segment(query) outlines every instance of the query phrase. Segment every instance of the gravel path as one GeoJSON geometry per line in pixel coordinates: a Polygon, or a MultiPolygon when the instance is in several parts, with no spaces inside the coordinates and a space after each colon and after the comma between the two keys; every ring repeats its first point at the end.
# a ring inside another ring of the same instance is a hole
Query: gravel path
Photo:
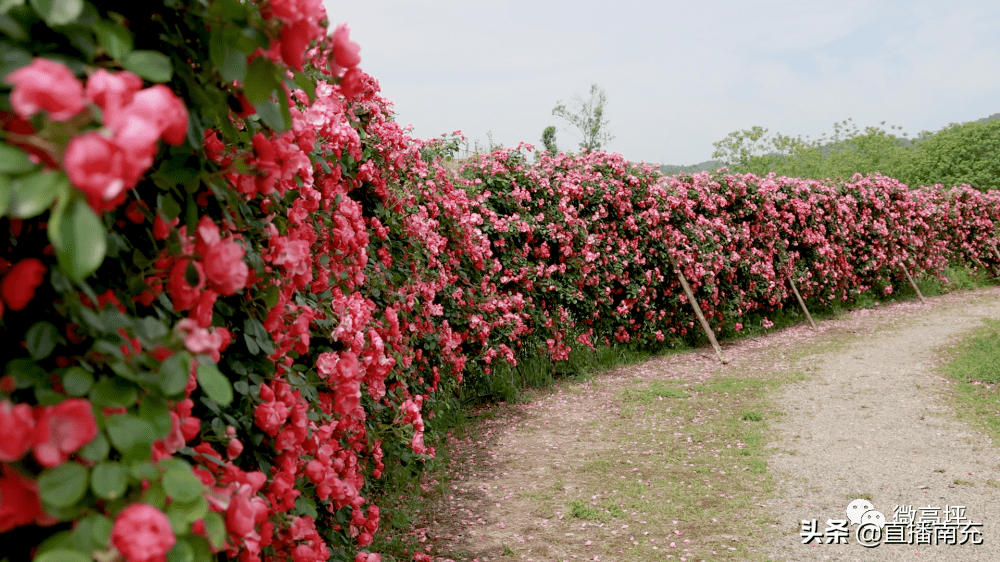
{"type": "MultiPolygon", "coordinates": [[[[753,522],[749,536],[722,534],[705,521],[683,536],[694,540],[638,559],[733,559],[735,545],[775,562],[807,560],[913,560],[1000,561],[1000,453],[986,436],[955,420],[948,382],[937,375],[939,351],[982,324],[982,318],[1000,318],[1000,287],[929,298],[927,304],[904,302],[853,312],[822,322],[815,333],[804,324],[759,337],[723,343],[729,365],[723,368],[708,351],[667,355],[615,370],[584,384],[565,385],[526,404],[498,408],[497,416],[483,420],[480,436],[454,441],[451,463],[438,480],[424,484],[427,492],[440,485],[437,498],[415,513],[410,535],[438,560],[539,562],[549,560],[613,562],[634,559],[624,552],[646,535],[681,533],[657,528],[639,512],[605,523],[566,516],[569,502],[599,498],[586,490],[612,487],[601,479],[650,478],[634,471],[660,449],[645,437],[649,430],[621,423],[618,394],[624,389],[667,379],[698,383],[725,374],[766,380],[802,371],[806,376],[773,392],[776,407],[786,415],[769,422],[773,440],[769,466],[775,485],[769,499],[752,494],[752,511],[734,514],[753,522]],[[981,522],[983,544],[958,546],[917,544],[860,546],[852,524],[847,544],[803,544],[802,521],[815,519],[822,534],[829,519],[844,521],[849,503],[861,497],[893,522],[895,506],[929,507],[964,506],[968,522],[981,522]],[[610,457],[636,465],[629,471],[587,469],[595,459],[610,457]]],[[[690,419],[684,431],[695,429],[698,419],[690,419]]]]}
{"type": "Polygon", "coordinates": [[[935,351],[982,324],[983,317],[1000,318],[1000,291],[990,289],[929,299],[929,305],[905,304],[908,314],[877,313],[857,319],[855,341],[834,351],[814,356],[803,362],[815,368],[809,380],[784,386],[779,405],[788,414],[776,426],[775,454],[769,466],[777,478],[776,497],[765,504],[779,514],[774,528],[780,533],[763,550],[775,560],[903,560],[1000,561],[1000,454],[987,437],[955,419],[950,405],[942,398],[949,393],[948,382],[935,374],[935,351]],[[861,497],[893,522],[895,506],[939,507],[943,516],[947,506],[965,506],[967,520],[981,523],[983,545],[915,544],[917,539],[901,538],[905,544],[885,544],[867,549],[856,541],[856,525],[851,526],[848,544],[803,544],[803,520],[817,520],[820,534],[827,528],[827,519],[846,520],[849,503],[861,497]]]}

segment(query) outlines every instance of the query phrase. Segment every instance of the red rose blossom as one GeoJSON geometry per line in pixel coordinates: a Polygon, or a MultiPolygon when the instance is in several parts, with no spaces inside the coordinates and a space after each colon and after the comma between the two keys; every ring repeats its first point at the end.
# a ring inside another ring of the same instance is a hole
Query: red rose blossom
{"type": "Polygon", "coordinates": [[[97,132],[92,131],[75,137],[70,141],[65,154],[63,164],[71,182],[89,197],[92,207],[95,202],[107,201],[116,197],[126,189],[126,175],[125,153],[114,142],[97,132]]]}
{"type": "Polygon", "coordinates": [[[31,447],[33,443],[33,433],[35,422],[31,406],[26,404],[13,404],[8,400],[3,400],[0,404],[0,428],[3,428],[3,437],[0,441],[0,462],[11,462],[19,460],[31,447]]]}
{"type": "Polygon", "coordinates": [[[113,73],[99,67],[87,80],[85,91],[87,98],[99,106],[102,110],[102,116],[105,125],[114,129],[121,109],[130,103],[135,93],[142,89],[143,83],[140,77],[129,71],[121,71],[113,73]]]}
{"type": "Polygon", "coordinates": [[[128,506],[117,515],[111,534],[111,543],[125,558],[129,562],[165,562],[167,553],[177,541],[169,519],[161,510],[144,503],[137,503],[128,506]]]}
{"type": "Polygon", "coordinates": [[[20,474],[13,469],[5,465],[0,465],[0,520],[0,534],[5,533],[15,528],[37,522],[43,522],[50,525],[49,517],[41,509],[36,482],[20,474]]]}
{"type": "Polygon", "coordinates": [[[129,116],[140,118],[150,124],[156,132],[166,143],[175,146],[181,144],[186,137],[188,122],[188,112],[183,102],[168,87],[158,84],[135,93],[130,104],[122,109],[123,118],[129,116]]]}
{"type": "Polygon", "coordinates": [[[358,65],[361,59],[359,53],[360,47],[357,43],[350,40],[350,28],[345,24],[339,24],[332,35],[333,47],[333,60],[334,58],[333,70],[335,74],[339,74],[342,69],[349,69],[358,65]]]}
{"type": "Polygon", "coordinates": [[[226,239],[211,246],[203,257],[205,271],[209,286],[223,296],[230,296],[246,286],[249,273],[249,268],[243,260],[246,251],[232,239],[226,239]]]}
{"type": "Polygon", "coordinates": [[[168,294],[176,311],[188,310],[195,305],[205,285],[205,278],[204,269],[199,262],[192,262],[186,259],[181,259],[174,264],[170,271],[166,286],[168,294]],[[198,279],[197,284],[193,286],[189,284],[186,276],[189,264],[193,267],[198,279]]]}
{"type": "Polygon", "coordinates": [[[66,461],[72,454],[95,438],[98,431],[90,402],[82,398],[70,398],[55,406],[48,406],[36,411],[36,417],[34,455],[40,464],[47,467],[56,466],[66,461]]]}
{"type": "Polygon", "coordinates": [[[34,298],[37,287],[41,285],[44,280],[47,269],[37,258],[25,258],[9,269],[0,282],[0,295],[8,308],[17,311],[22,310],[34,298]]]}
{"type": "Polygon", "coordinates": [[[12,72],[7,76],[6,81],[14,86],[10,96],[10,103],[16,113],[25,119],[43,110],[47,112],[49,118],[55,121],[67,121],[84,110],[85,102],[83,85],[75,76],[70,69],[63,64],[42,58],[35,58],[31,63],[12,72]]]}

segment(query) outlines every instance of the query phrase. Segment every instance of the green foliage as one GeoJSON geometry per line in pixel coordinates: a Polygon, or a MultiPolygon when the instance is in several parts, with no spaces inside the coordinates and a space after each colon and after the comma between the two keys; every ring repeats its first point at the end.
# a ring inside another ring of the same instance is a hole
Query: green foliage
{"type": "Polygon", "coordinates": [[[857,173],[865,174],[878,173],[895,178],[912,187],[940,184],[947,186],[966,184],[983,191],[1000,188],[1000,158],[995,157],[1000,149],[1000,121],[988,119],[950,125],[935,133],[926,132],[914,140],[908,139],[899,126],[870,126],[861,130],[849,119],[834,124],[832,135],[813,140],[774,133],[768,135],[768,129],[758,126],[734,132],[716,143],[713,156],[733,172],[754,174],[762,176],[772,172],[780,176],[821,179],[832,178],[848,178],[857,173]]]}
{"type": "Polygon", "coordinates": [[[553,110],[552,114],[561,118],[578,130],[581,137],[580,148],[585,150],[594,151],[599,150],[614,138],[607,130],[608,122],[604,115],[604,110],[607,103],[606,93],[597,84],[593,84],[590,89],[590,98],[585,100],[578,96],[574,96],[573,100],[575,108],[572,112],[560,101],[553,110]]]}
{"type": "Polygon", "coordinates": [[[822,179],[829,178],[848,178],[857,173],[867,174],[877,172],[893,177],[899,177],[905,166],[907,140],[891,132],[899,127],[892,126],[887,130],[877,127],[866,127],[862,133],[850,118],[833,125],[833,134],[816,140],[800,137],[793,137],[776,133],[768,136],[768,130],[758,126],[732,133],[724,139],[715,143],[714,158],[718,158],[732,171],[740,173],[753,173],[759,176],[772,172],[783,176],[822,179]]]}
{"type": "Polygon", "coordinates": [[[960,124],[952,124],[935,133],[923,136],[908,150],[909,156],[908,165],[898,178],[911,185],[932,185],[940,183],[946,186],[967,184],[981,191],[1000,188],[1000,121],[995,120],[987,122],[971,122],[960,124]]]}
{"type": "Polygon", "coordinates": [[[549,126],[544,129],[541,140],[545,150],[554,154],[559,152],[556,143],[556,126],[549,126]]]}

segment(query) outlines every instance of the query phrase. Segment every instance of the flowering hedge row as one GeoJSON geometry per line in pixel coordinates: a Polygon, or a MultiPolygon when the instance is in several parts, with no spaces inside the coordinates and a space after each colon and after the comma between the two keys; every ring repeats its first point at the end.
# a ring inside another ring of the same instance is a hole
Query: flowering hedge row
{"type": "Polygon", "coordinates": [[[379,95],[377,81],[359,69],[359,49],[343,25],[328,33],[326,13],[318,0],[128,2],[0,2],[5,91],[0,112],[0,337],[5,343],[0,380],[0,557],[48,561],[123,560],[379,560],[367,551],[381,519],[373,498],[387,464],[410,464],[435,454],[423,441],[435,409],[450,407],[454,387],[466,376],[487,377],[495,359],[512,363],[527,353],[565,359],[572,348],[616,341],[658,342],[685,336],[694,326],[671,265],[682,266],[714,324],[738,330],[746,312],[768,313],[788,304],[787,278],[794,275],[807,299],[847,299],[870,287],[892,289],[906,264],[915,273],[939,273],[949,258],[979,266],[996,264],[986,250],[998,212],[997,197],[960,188],[911,191],[886,177],[857,178],[841,184],[709,174],[668,178],[612,154],[540,155],[529,165],[530,147],[499,150],[465,166],[457,176],[422,158],[435,144],[411,138],[392,118],[391,104],[379,95]]]}
{"type": "MultiPolygon", "coordinates": [[[[621,156],[600,152],[575,155],[541,153],[529,166],[525,149],[502,149],[463,166],[462,183],[482,196],[483,232],[490,238],[497,288],[530,305],[524,314],[521,343],[556,360],[567,358],[570,346],[629,341],[653,345],[687,336],[696,322],[674,270],[676,263],[690,283],[715,331],[739,332],[748,312],[761,316],[764,327],[771,327],[766,316],[794,303],[789,280],[793,279],[805,299],[821,304],[850,300],[873,288],[886,295],[906,280],[906,272],[941,276],[949,261],[975,268],[996,266],[994,222],[1000,215],[1000,193],[981,193],[966,186],[911,189],[890,178],[877,175],[836,182],[714,173],[662,177],[647,166],[626,162],[621,156]]],[[[497,346],[486,357],[505,349],[497,346]]]]}

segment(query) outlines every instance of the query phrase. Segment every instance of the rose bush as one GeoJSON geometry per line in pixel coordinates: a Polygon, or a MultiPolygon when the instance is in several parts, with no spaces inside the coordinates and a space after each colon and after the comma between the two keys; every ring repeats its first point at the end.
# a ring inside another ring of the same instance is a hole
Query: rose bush
{"type": "Polygon", "coordinates": [[[368,548],[379,528],[382,510],[373,501],[387,466],[414,466],[435,455],[426,435],[434,430],[434,412],[455,406],[453,389],[467,377],[488,378],[494,365],[536,355],[563,361],[572,349],[625,341],[654,346],[690,336],[695,323],[673,271],[682,269],[715,328],[739,330],[750,312],[765,317],[789,304],[787,280],[794,278],[807,299],[848,300],[871,287],[892,291],[907,267],[913,274],[939,274],[950,259],[977,267],[998,265],[990,249],[999,198],[964,188],[912,190],[887,177],[858,177],[838,183],[720,173],[667,177],[611,153],[543,154],[529,165],[530,146],[498,150],[465,165],[457,176],[425,158],[439,141],[417,141],[396,123],[375,79],[360,70],[360,50],[343,24],[330,31],[318,0],[103,3],[57,1],[2,3],[4,104],[0,108],[0,333],[6,343],[0,378],[0,424],[8,434],[0,446],[0,542],[12,559],[93,560],[380,560],[368,548]]]}

